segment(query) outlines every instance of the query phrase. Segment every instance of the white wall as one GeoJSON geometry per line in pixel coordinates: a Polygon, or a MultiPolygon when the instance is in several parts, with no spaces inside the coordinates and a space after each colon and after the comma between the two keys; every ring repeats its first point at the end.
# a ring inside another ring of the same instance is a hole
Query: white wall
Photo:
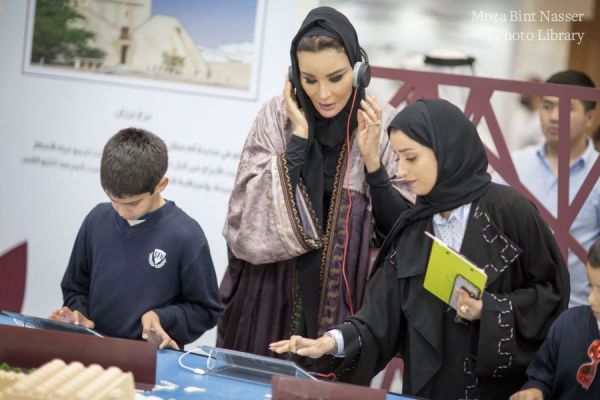
{"type": "MultiPolygon", "coordinates": [[[[164,138],[168,145],[199,146],[217,151],[215,156],[186,151],[170,151],[172,164],[167,175],[186,181],[217,183],[224,188],[231,187],[238,160],[231,154],[239,154],[248,131],[260,105],[270,97],[280,93],[289,61],[289,44],[297,27],[299,7],[296,0],[267,1],[257,100],[247,100],[186,93],[62,78],[55,78],[23,73],[27,4],[25,0],[0,0],[0,170],[2,174],[0,218],[0,254],[24,240],[28,242],[28,272],[24,313],[45,316],[61,303],[60,281],[68,260],[75,236],[84,217],[96,203],[107,200],[100,187],[98,173],[94,171],[99,165],[98,155],[107,139],[120,128],[138,126],[154,132],[164,138]],[[72,170],[57,166],[41,166],[34,157],[68,163],[71,168],[82,166],[92,171],[72,170]],[[230,175],[206,175],[189,169],[193,167],[222,167],[230,175]],[[67,151],[34,148],[36,143],[47,145],[52,143],[69,147],[67,151]],[[75,148],[88,153],[81,155],[72,154],[75,148]]],[[[221,234],[229,195],[224,192],[195,189],[181,185],[170,185],[164,193],[200,223],[208,237],[219,281],[226,267],[226,247],[221,234]]],[[[200,340],[204,343],[214,344],[215,336],[214,329],[200,340]]]]}
{"type": "MultiPolygon", "coordinates": [[[[518,79],[524,79],[533,74],[537,75],[544,80],[556,72],[567,67],[569,62],[569,53],[570,41],[549,41],[524,41],[515,41],[512,69],[512,75],[518,79]]],[[[583,13],[583,21],[590,21],[594,15],[594,0],[553,1],[541,0],[522,0],[522,12],[533,12],[541,10],[547,10],[558,13],[583,13]]],[[[538,20],[534,22],[523,22],[518,30],[529,32],[545,31],[549,29],[559,32],[570,32],[572,23],[562,22],[547,22],[538,20]]],[[[585,36],[582,40],[591,40],[585,36]]]]}

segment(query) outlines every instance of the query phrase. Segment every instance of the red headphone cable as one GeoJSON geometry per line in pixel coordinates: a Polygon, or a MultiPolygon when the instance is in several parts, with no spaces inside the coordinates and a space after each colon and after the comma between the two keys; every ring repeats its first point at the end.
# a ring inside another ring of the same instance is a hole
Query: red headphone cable
{"type": "MultiPolygon", "coordinates": [[[[354,315],[353,301],[346,273],[346,261],[348,248],[349,234],[349,224],[352,205],[352,200],[350,188],[348,186],[347,190],[349,203],[345,221],[345,234],[344,251],[342,263],[342,273],[346,291],[350,315],[354,315]]],[[[346,161],[347,161],[344,181],[346,181],[349,175],[350,165],[350,154],[351,150],[350,135],[350,123],[358,91],[358,88],[355,88],[350,111],[347,121],[346,138],[347,152],[346,161]]]]}

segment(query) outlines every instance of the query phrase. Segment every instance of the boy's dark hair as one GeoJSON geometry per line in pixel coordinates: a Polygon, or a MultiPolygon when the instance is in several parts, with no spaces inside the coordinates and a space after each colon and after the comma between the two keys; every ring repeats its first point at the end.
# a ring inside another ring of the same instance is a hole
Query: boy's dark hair
{"type": "Polygon", "coordinates": [[[106,193],[117,198],[122,198],[147,193],[153,193],[156,186],[165,175],[168,167],[168,155],[167,148],[163,140],[157,136],[145,130],[136,128],[125,128],[111,137],[104,147],[101,160],[100,174],[102,187],[106,193]]]}
{"type": "MultiPolygon", "coordinates": [[[[583,72],[575,70],[564,70],[566,71],[561,71],[554,74],[549,78],[547,79],[546,83],[564,84],[571,85],[595,88],[595,85],[593,81],[588,75],[583,72]]],[[[595,108],[597,102],[588,100],[581,100],[584,106],[586,112],[595,108]]]]}
{"type": "Polygon", "coordinates": [[[598,238],[592,245],[588,253],[588,263],[592,268],[596,268],[600,269],[600,238],[598,238]]]}

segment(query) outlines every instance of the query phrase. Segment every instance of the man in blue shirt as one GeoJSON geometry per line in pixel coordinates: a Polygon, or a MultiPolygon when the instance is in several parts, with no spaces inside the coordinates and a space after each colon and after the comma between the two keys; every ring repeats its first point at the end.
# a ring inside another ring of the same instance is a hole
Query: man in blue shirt
{"type": "MultiPolygon", "coordinates": [[[[558,97],[544,96],[542,100],[543,104],[540,113],[541,124],[545,140],[542,144],[527,147],[512,154],[515,167],[521,181],[552,215],[557,216],[558,186],[558,144],[559,116],[558,97]]],[[[595,114],[595,102],[572,99],[570,115],[570,167],[569,202],[573,200],[598,157],[598,153],[587,134],[593,126],[595,114]]],[[[570,233],[587,251],[600,235],[600,182],[596,179],[595,185],[571,226],[570,233]]],[[[587,304],[589,290],[584,263],[573,252],[569,251],[568,262],[571,284],[570,307],[587,304]]],[[[545,82],[590,87],[595,87],[594,83],[585,73],[573,70],[566,70],[553,75],[545,82]]],[[[507,183],[497,175],[494,180],[500,183],[507,183]]]]}

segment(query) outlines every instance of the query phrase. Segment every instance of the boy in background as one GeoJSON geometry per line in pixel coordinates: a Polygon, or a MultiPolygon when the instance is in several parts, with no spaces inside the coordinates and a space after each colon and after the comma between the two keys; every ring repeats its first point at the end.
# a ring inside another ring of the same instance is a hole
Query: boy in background
{"type": "Polygon", "coordinates": [[[580,306],[568,309],[560,315],[553,325],[547,337],[527,370],[529,381],[524,385],[522,390],[512,395],[509,400],[542,400],[554,399],[559,400],[576,399],[580,400],[591,399],[600,399],[600,372],[595,372],[600,366],[600,239],[593,244],[588,253],[587,272],[590,288],[588,300],[590,306],[580,306]]]}
{"type": "Polygon", "coordinates": [[[68,265],[61,283],[64,305],[61,309],[54,311],[50,318],[93,328],[108,336],[146,340],[164,347],[179,349],[180,345],[192,342],[213,326],[222,312],[216,276],[207,241],[199,224],[161,194],[168,184],[167,172],[168,158],[166,145],[160,137],[141,129],[129,128],[117,132],[105,145],[102,155],[100,173],[102,187],[111,201],[96,206],[85,218],[77,236],[68,265]]]}

